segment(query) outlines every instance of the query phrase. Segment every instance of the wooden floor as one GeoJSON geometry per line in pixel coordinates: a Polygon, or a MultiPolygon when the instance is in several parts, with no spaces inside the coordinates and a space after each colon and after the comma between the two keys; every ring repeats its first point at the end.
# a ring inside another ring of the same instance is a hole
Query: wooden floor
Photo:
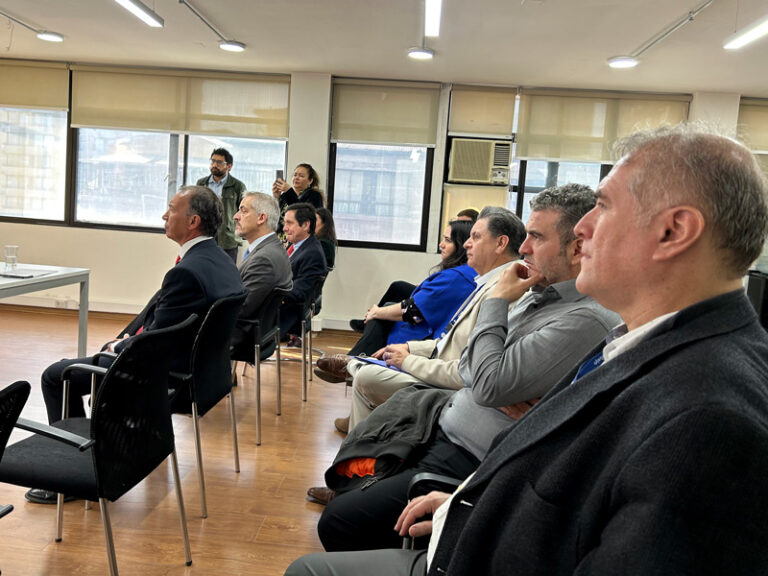
{"type": "MultiPolygon", "coordinates": [[[[208,499],[208,519],[200,518],[200,495],[195,466],[191,418],[173,416],[194,565],[185,568],[176,501],[169,464],[162,464],[150,477],[110,507],[120,574],[165,575],[211,575],[218,574],[279,575],[298,555],[322,550],[315,529],[322,507],[305,500],[306,488],[323,483],[323,472],[331,462],[343,437],[333,429],[333,418],[347,414],[349,404],[343,385],[314,380],[309,385],[308,402],[301,402],[300,362],[283,362],[283,415],[275,416],[275,368],[272,362],[262,369],[263,433],[262,446],[255,445],[255,386],[251,367],[235,390],[241,465],[241,473],[234,473],[228,404],[225,400],[207,414],[201,424],[208,499]]],[[[65,504],[63,542],[54,542],[55,507],[26,503],[23,488],[0,484],[0,504],[14,504],[15,510],[0,521],[0,566],[4,575],[105,575],[107,568],[103,534],[98,506],[85,510],[82,501],[65,504]]],[[[40,373],[53,361],[76,354],[77,315],[51,310],[14,308],[0,305],[0,387],[17,380],[29,380],[33,390],[22,416],[46,422],[39,382],[40,373]]],[[[90,314],[87,350],[94,353],[126,324],[125,316],[90,314]]],[[[317,335],[313,344],[327,353],[345,352],[355,339],[353,333],[323,332],[317,335]]],[[[15,431],[11,443],[25,433],[15,431]]]]}

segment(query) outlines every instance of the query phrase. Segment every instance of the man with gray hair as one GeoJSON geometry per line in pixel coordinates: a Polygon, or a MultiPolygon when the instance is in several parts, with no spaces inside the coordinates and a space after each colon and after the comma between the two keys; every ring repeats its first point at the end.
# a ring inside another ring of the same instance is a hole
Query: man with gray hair
{"type": "MultiPolygon", "coordinates": [[[[240,314],[240,318],[247,320],[255,317],[269,293],[275,288],[292,289],[292,275],[290,262],[287,254],[276,234],[280,213],[278,202],[270,195],[258,192],[246,192],[234,217],[236,234],[249,243],[242,260],[238,267],[242,281],[247,291],[247,296],[240,314]]],[[[233,332],[232,339],[233,356],[240,357],[252,354],[252,338],[249,325],[239,321],[233,332]]]]}
{"type": "Polygon", "coordinates": [[[733,140],[693,126],[679,126],[631,136],[617,147],[621,158],[597,189],[597,205],[574,228],[582,244],[582,267],[576,282],[578,289],[621,316],[625,324],[616,329],[518,422],[499,434],[483,463],[453,496],[438,492],[411,500],[395,526],[401,535],[431,535],[428,552],[378,551],[345,557],[345,575],[353,565],[388,567],[368,574],[502,574],[513,570],[517,576],[548,574],[681,574],[745,576],[768,573],[768,355],[768,337],[743,291],[742,276],[760,253],[768,232],[768,191],[758,163],[748,149],[733,140]],[[417,521],[426,514],[434,514],[429,522],[417,521]]]}
{"type": "MultiPolygon", "coordinates": [[[[575,280],[580,268],[582,242],[573,234],[573,227],[595,204],[595,193],[587,186],[570,184],[541,191],[531,202],[532,212],[526,227],[527,235],[519,250],[524,260],[515,262],[506,269],[479,308],[477,320],[460,358],[459,371],[464,386],[450,397],[436,396],[432,402],[444,404],[437,418],[436,431],[423,446],[425,456],[412,459],[402,472],[383,479],[364,491],[350,490],[334,499],[325,510],[318,526],[318,532],[326,550],[356,550],[399,545],[399,537],[392,527],[400,511],[393,503],[406,504],[407,483],[417,472],[435,472],[463,478],[473,471],[487,452],[494,437],[529,408],[532,403],[550,389],[621,320],[575,289],[575,280]],[[364,510],[362,514],[351,514],[357,508],[364,510]]],[[[394,408],[387,401],[371,417],[378,425],[387,409],[391,412],[383,420],[402,419],[403,406],[416,405],[429,391],[408,393],[408,400],[394,408]]],[[[348,445],[360,440],[370,444],[375,431],[358,429],[352,433],[336,460],[342,462],[357,450],[348,445]]],[[[393,440],[389,434],[382,442],[382,448],[393,440]]],[[[409,426],[416,426],[416,418],[408,418],[409,426]]]]}

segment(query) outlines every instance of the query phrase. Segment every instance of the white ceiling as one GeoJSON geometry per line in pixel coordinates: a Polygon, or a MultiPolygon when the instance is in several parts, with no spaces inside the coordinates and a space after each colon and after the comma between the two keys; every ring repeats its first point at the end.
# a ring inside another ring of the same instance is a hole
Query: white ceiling
{"type": "Polygon", "coordinates": [[[343,76],[507,85],[679,92],[714,91],[768,98],[768,38],[736,53],[722,50],[723,39],[739,27],[763,15],[768,7],[762,0],[717,0],[694,20],[647,52],[640,67],[630,70],[612,70],[605,64],[607,57],[632,51],[702,2],[697,0],[444,0],[441,36],[426,43],[437,52],[433,62],[419,62],[408,59],[405,51],[421,41],[423,0],[190,0],[222,33],[249,46],[244,53],[234,54],[218,50],[218,38],[177,0],[143,0],[166,20],[164,29],[150,29],[112,0],[0,0],[0,8],[36,27],[57,31],[67,39],[59,45],[38,40],[31,31],[0,17],[0,57],[75,62],[282,73],[321,72],[343,76]]]}

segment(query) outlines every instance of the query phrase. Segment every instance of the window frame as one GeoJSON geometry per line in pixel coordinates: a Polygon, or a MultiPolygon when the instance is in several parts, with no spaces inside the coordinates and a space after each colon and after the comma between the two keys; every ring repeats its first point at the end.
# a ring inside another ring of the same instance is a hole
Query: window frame
{"type": "MultiPolygon", "coordinates": [[[[349,240],[338,239],[338,246],[343,247],[389,250],[415,252],[426,252],[427,246],[430,201],[435,150],[433,146],[422,146],[426,149],[425,172],[419,240],[419,244],[386,243],[371,241],[349,240]]],[[[331,141],[329,148],[329,168],[327,180],[327,207],[333,214],[337,152],[337,144],[360,144],[359,142],[331,141]]],[[[371,146],[386,145],[379,143],[366,143],[371,146]]],[[[397,144],[397,146],[409,146],[406,144],[397,144]]]]}

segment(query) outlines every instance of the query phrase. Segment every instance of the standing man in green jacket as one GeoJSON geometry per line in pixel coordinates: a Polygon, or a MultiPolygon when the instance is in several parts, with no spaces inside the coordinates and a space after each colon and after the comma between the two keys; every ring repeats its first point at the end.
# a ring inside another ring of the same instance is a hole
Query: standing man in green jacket
{"type": "Polygon", "coordinates": [[[224,148],[213,149],[210,160],[210,176],[204,177],[197,181],[197,186],[205,186],[211,189],[222,201],[224,208],[224,216],[223,221],[217,232],[217,241],[219,245],[237,265],[237,253],[240,243],[235,233],[235,227],[233,218],[239,207],[246,189],[245,184],[235,178],[229,173],[233,164],[233,155],[224,148]]]}

